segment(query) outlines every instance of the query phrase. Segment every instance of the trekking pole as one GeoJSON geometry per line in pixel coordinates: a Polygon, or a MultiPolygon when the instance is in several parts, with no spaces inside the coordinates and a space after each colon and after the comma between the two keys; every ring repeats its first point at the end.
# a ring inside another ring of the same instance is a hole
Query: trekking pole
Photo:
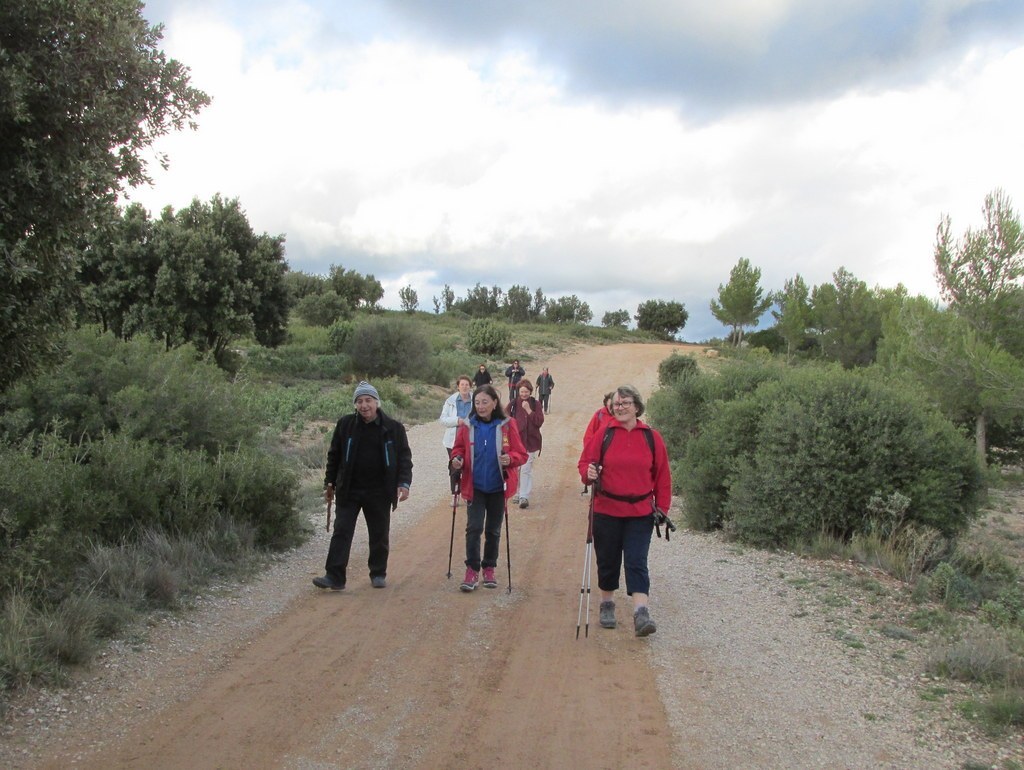
{"type": "Polygon", "coordinates": [[[588,523],[585,550],[585,559],[583,568],[576,634],[576,639],[578,639],[583,614],[584,594],[586,595],[586,612],[585,637],[589,637],[589,616],[591,585],[591,567],[593,547],[593,533],[594,499],[596,492],[597,481],[595,481],[590,490],[590,499],[588,511],[588,523]]]}
{"type": "Polygon", "coordinates": [[[507,500],[506,498],[504,510],[506,533],[506,556],[508,575],[508,593],[511,594],[512,590],[511,570],[510,537],[507,500]]]}
{"type": "Polygon", "coordinates": [[[457,505],[459,493],[456,489],[453,494],[452,520],[448,567],[447,578],[450,579],[452,575],[451,569],[453,554],[454,537],[456,514],[457,505]]]}
{"type": "Polygon", "coordinates": [[[331,523],[331,512],[332,507],[333,497],[329,498],[328,497],[327,506],[326,531],[330,533],[331,523]]]}

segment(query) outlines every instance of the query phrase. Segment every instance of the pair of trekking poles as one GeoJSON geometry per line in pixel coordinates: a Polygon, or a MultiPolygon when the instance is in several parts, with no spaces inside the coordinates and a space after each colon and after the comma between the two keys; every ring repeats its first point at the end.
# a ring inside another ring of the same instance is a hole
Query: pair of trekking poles
{"type": "MultiPolygon", "coordinates": [[[[586,616],[584,628],[584,634],[585,638],[589,636],[589,625],[593,544],[594,503],[599,487],[599,481],[601,469],[598,465],[598,477],[590,487],[590,499],[588,509],[588,520],[584,563],[576,632],[576,639],[579,638],[584,605],[584,595],[586,598],[586,616]]],[[[676,526],[666,514],[655,506],[653,512],[655,528],[660,540],[661,536],[661,525],[666,527],[665,537],[666,541],[670,541],[670,532],[676,531],[676,526]]]]}
{"type": "MultiPolygon", "coordinates": [[[[458,484],[457,477],[455,477],[453,495],[452,520],[447,577],[449,579],[453,576],[451,571],[453,555],[456,514],[460,495],[458,489],[458,484]]],[[[508,586],[507,590],[510,595],[512,591],[511,568],[510,541],[510,536],[507,501],[504,502],[504,517],[506,533],[506,556],[508,575],[508,586]]]]}

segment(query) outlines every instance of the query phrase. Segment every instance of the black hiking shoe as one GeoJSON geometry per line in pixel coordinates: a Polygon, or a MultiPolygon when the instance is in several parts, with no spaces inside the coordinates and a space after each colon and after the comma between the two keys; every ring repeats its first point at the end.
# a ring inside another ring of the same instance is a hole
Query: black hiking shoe
{"type": "Polygon", "coordinates": [[[600,602],[599,621],[602,628],[614,629],[617,624],[615,613],[615,605],[614,601],[609,600],[600,602]]]}
{"type": "Polygon", "coordinates": [[[319,577],[315,577],[312,581],[315,586],[319,588],[328,589],[335,591],[340,591],[344,589],[346,585],[337,582],[328,575],[326,575],[319,577]]]}
{"type": "Polygon", "coordinates": [[[373,588],[386,588],[386,580],[385,576],[379,575],[377,576],[371,576],[371,584],[373,588]]]}
{"type": "Polygon", "coordinates": [[[634,613],[634,623],[636,636],[641,637],[647,636],[656,632],[656,623],[651,619],[647,606],[640,606],[634,613]]]}

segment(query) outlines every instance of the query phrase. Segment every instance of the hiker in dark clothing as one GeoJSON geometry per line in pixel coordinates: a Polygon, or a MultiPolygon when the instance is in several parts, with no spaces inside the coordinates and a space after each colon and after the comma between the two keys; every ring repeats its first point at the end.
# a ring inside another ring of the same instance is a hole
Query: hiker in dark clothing
{"type": "Polygon", "coordinates": [[[368,565],[371,584],[376,588],[385,588],[389,553],[390,515],[400,502],[408,499],[412,478],[412,457],[404,425],[386,415],[379,407],[379,394],[373,386],[364,381],[359,383],[354,392],[355,413],[343,416],[337,423],[327,455],[325,498],[329,503],[336,498],[337,505],[334,529],[325,566],[325,575],[312,580],[317,587],[338,590],[345,588],[350,550],[359,513],[363,512],[369,537],[368,565]]]}
{"type": "Polygon", "coordinates": [[[549,413],[549,400],[555,383],[546,366],[536,381],[537,397],[542,406],[544,413],[549,413]]]}

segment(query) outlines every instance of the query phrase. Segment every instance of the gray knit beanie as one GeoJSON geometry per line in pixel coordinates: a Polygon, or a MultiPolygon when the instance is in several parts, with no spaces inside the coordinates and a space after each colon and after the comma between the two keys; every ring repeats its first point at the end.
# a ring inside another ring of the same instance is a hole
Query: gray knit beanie
{"type": "Polygon", "coordinates": [[[380,398],[377,389],[366,381],[360,381],[355,389],[353,397],[353,404],[361,396],[370,396],[380,402],[380,398]]]}

